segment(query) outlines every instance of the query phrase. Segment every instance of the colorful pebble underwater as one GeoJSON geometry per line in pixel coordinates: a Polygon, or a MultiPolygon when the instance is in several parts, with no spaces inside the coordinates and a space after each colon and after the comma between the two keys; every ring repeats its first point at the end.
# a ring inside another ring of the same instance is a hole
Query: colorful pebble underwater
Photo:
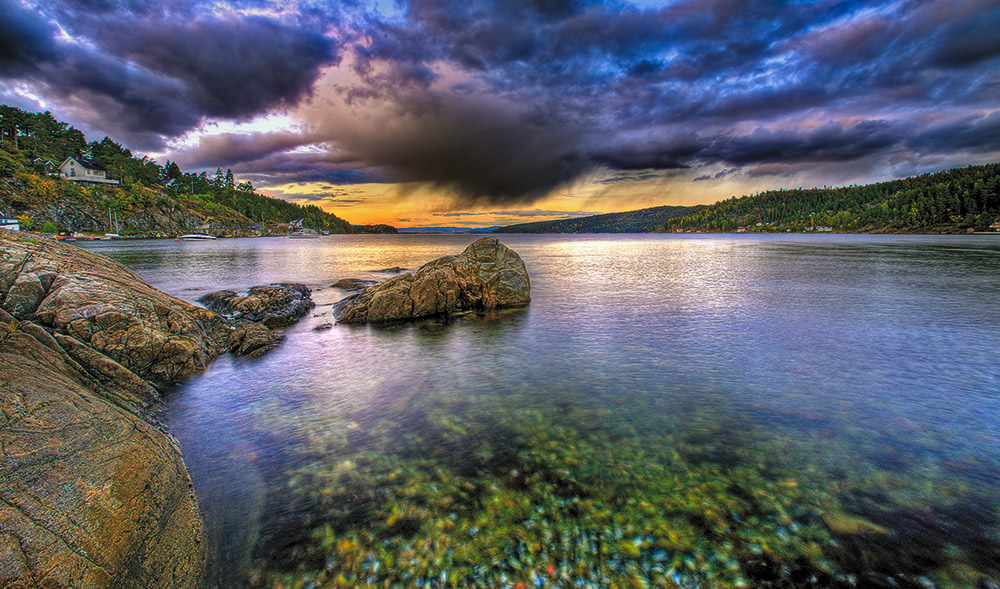
{"type": "Polygon", "coordinates": [[[969,491],[973,482],[952,477],[928,460],[909,465],[886,459],[884,448],[830,444],[822,421],[799,417],[795,435],[778,435],[737,410],[693,396],[687,402],[640,395],[614,401],[603,388],[590,397],[529,390],[457,398],[458,394],[418,391],[384,401],[383,411],[345,411],[335,428],[328,414],[314,429],[303,430],[295,407],[273,407],[270,436],[296,432],[305,447],[281,481],[306,506],[286,523],[311,530],[296,541],[276,547],[263,538],[252,580],[259,587],[662,587],[701,588],[780,587],[969,587],[1000,572],[996,503],[986,506],[969,491]],[[935,529],[945,512],[979,522],[969,529],[935,529]]]}

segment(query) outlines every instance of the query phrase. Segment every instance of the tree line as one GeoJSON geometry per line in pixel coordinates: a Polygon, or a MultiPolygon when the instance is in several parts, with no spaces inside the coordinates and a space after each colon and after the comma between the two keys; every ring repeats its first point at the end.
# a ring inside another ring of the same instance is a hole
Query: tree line
{"type": "Polygon", "coordinates": [[[662,231],[745,231],[773,232],[826,230],[844,232],[921,232],[944,233],[988,230],[1000,214],[1000,162],[954,169],[868,185],[826,188],[774,190],[747,196],[729,198],[682,217],[671,219],[658,228],[662,231]]]}

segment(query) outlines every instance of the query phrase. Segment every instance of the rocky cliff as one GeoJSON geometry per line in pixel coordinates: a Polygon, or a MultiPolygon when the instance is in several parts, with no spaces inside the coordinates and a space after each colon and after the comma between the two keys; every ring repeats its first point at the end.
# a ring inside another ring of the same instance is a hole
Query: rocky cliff
{"type": "Polygon", "coordinates": [[[407,273],[369,287],[360,293],[345,299],[335,307],[334,314],[340,323],[378,323],[421,318],[464,310],[487,310],[521,305],[530,302],[530,283],[525,266],[519,255],[502,244],[495,238],[483,238],[468,246],[460,255],[443,257],[426,264],[413,273],[407,273]]]}
{"type": "Polygon", "coordinates": [[[209,312],[154,289],[122,265],[91,252],[42,238],[0,229],[0,587],[199,587],[205,564],[204,531],[188,475],[176,444],[145,412],[159,396],[155,385],[172,382],[193,372],[229,348],[274,344],[269,330],[257,323],[252,334],[209,312]]]}

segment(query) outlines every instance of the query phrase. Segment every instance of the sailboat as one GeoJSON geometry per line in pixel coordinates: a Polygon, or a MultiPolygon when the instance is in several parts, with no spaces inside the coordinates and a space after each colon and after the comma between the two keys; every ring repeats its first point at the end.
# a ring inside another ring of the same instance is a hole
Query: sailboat
{"type": "Polygon", "coordinates": [[[120,238],[117,220],[117,212],[115,211],[113,220],[112,217],[112,212],[109,207],[109,231],[113,227],[115,228],[115,232],[111,233],[107,233],[103,236],[107,239],[115,239],[120,238]]]}

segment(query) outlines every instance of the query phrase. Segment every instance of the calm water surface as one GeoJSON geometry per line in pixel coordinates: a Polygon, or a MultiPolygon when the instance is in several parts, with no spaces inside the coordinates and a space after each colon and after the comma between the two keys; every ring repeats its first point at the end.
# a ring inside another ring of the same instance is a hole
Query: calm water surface
{"type": "Polygon", "coordinates": [[[524,258],[532,281],[532,303],[525,309],[392,326],[311,328],[332,321],[330,306],[348,293],[328,286],[341,277],[387,278],[379,269],[396,266],[412,269],[436,257],[460,252],[475,236],[333,236],[316,240],[236,239],[211,242],[103,242],[87,245],[122,262],[158,288],[190,301],[209,291],[283,281],[304,282],[314,289],[315,313],[290,329],[284,344],[259,360],[223,358],[169,394],[163,416],[181,446],[214,542],[213,584],[223,586],[444,586],[919,587],[969,587],[1000,574],[1000,367],[1000,239],[984,236],[510,236],[500,239],[524,258]]]}

